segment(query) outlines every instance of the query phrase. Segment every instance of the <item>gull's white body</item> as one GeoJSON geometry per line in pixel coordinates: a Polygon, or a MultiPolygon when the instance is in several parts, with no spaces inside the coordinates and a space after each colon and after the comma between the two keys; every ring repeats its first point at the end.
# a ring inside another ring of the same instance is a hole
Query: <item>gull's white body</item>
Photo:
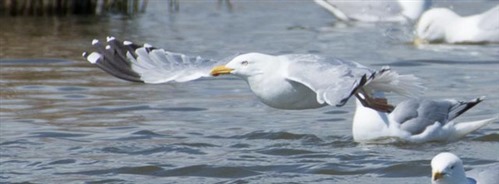
{"type": "MultiPolygon", "coordinates": [[[[316,93],[305,85],[287,79],[287,75],[290,62],[285,58],[281,58],[274,56],[254,53],[243,59],[244,61],[255,60],[275,60],[275,62],[266,62],[256,63],[262,69],[253,73],[248,73],[251,71],[243,71],[243,69],[238,70],[235,74],[247,82],[252,92],[265,104],[272,107],[282,109],[306,109],[322,107],[328,105],[325,103],[320,104],[317,100],[316,93]]],[[[232,62],[234,63],[225,65],[232,68],[240,68],[237,62],[232,62]]]]}
{"type": "Polygon", "coordinates": [[[433,158],[431,162],[432,172],[432,184],[497,184],[499,181],[499,163],[487,166],[488,167],[477,168],[467,172],[465,172],[462,161],[460,158],[453,154],[448,152],[442,152],[437,155],[433,158]]]}
{"type": "Polygon", "coordinates": [[[431,6],[431,0],[381,0],[377,1],[369,0],[354,0],[350,1],[342,0],[314,0],[314,2],[323,7],[336,16],[339,20],[344,21],[376,22],[404,22],[417,20],[422,13],[431,6]]]}
{"type": "Polygon", "coordinates": [[[426,110],[424,106],[416,108],[414,105],[420,106],[418,103],[424,104],[422,100],[411,99],[402,102],[397,105],[393,112],[389,113],[381,112],[365,107],[356,99],[356,108],[353,120],[353,125],[352,129],[353,137],[356,142],[381,142],[392,139],[399,141],[418,143],[433,141],[455,141],[476,130],[492,122],[496,121],[498,117],[482,120],[470,122],[463,122],[459,123],[452,121],[453,118],[449,117],[452,113],[448,107],[453,106],[457,106],[458,101],[454,100],[449,100],[431,101],[432,105],[437,106],[426,110]]]}
{"type": "Polygon", "coordinates": [[[485,12],[480,14],[463,17],[446,8],[436,8],[426,11],[421,17],[416,28],[416,35],[418,38],[427,42],[465,43],[480,43],[499,42],[499,5],[485,12]]]}
{"type": "MultiPolygon", "coordinates": [[[[258,53],[250,53],[237,56],[224,66],[233,70],[230,73],[246,81],[254,94],[265,104],[278,109],[307,109],[316,108],[328,105],[339,106],[343,105],[356,89],[356,85],[363,76],[369,75],[375,71],[357,63],[333,58],[324,58],[316,55],[304,54],[302,55],[298,54],[282,55],[276,56],[258,53]],[[243,61],[247,63],[242,65],[243,61]]],[[[360,88],[366,91],[374,91],[395,92],[406,95],[417,94],[421,91],[421,87],[414,76],[410,75],[400,75],[395,72],[389,71],[375,77],[360,88]]]]}

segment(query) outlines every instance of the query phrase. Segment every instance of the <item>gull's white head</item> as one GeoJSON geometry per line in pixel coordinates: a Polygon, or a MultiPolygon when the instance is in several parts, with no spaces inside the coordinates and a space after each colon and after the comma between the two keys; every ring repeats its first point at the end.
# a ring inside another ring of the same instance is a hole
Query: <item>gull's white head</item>
{"type": "Polygon", "coordinates": [[[422,15],[416,27],[416,37],[414,41],[416,44],[428,42],[437,42],[445,40],[445,35],[446,29],[455,19],[459,17],[456,13],[446,8],[435,8],[427,11],[422,15]]]}
{"type": "Polygon", "coordinates": [[[248,53],[237,56],[230,61],[224,66],[217,66],[212,69],[211,75],[216,76],[226,74],[232,74],[243,78],[247,78],[253,76],[265,73],[266,71],[270,71],[274,69],[271,65],[276,63],[272,61],[276,60],[276,56],[269,55],[258,53],[248,53]]]}
{"type": "Polygon", "coordinates": [[[444,153],[440,153],[433,158],[431,162],[432,172],[432,184],[466,184],[468,183],[462,163],[461,159],[455,155],[451,153],[447,152],[442,152],[444,153]]]}

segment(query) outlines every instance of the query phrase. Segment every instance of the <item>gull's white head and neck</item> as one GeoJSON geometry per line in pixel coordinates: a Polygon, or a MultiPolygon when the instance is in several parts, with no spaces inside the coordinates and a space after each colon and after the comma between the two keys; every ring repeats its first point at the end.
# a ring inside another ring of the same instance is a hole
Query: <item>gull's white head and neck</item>
{"type": "Polygon", "coordinates": [[[436,42],[445,40],[445,32],[449,27],[448,25],[452,24],[457,19],[461,17],[447,8],[435,8],[430,10],[429,10],[422,15],[417,25],[416,30],[416,35],[417,37],[415,41],[436,42]]]}
{"type": "Polygon", "coordinates": [[[431,162],[432,172],[432,184],[468,184],[468,180],[466,177],[462,162],[460,158],[453,154],[448,152],[444,152],[437,155],[433,158],[431,162]]]}
{"type": "Polygon", "coordinates": [[[276,56],[269,55],[258,53],[248,53],[237,56],[230,61],[224,66],[217,66],[212,69],[211,74],[215,76],[219,75],[228,74],[232,74],[246,80],[249,78],[257,76],[261,74],[272,72],[274,62],[272,62],[276,56]]]}

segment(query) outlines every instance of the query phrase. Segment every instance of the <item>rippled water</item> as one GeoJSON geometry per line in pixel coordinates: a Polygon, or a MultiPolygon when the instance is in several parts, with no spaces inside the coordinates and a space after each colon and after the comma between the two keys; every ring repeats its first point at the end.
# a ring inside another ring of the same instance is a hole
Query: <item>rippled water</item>
{"type": "MultiPolygon", "coordinates": [[[[354,143],[351,136],[352,102],[341,108],[327,107],[313,110],[291,111],[272,109],[260,103],[241,80],[229,77],[184,83],[160,85],[148,85],[125,82],[110,76],[84,61],[80,56],[82,51],[89,49],[91,39],[113,35],[119,38],[148,43],[174,51],[211,58],[221,58],[239,52],[257,51],[275,54],[284,53],[313,53],[355,60],[376,69],[387,64],[402,73],[414,73],[424,79],[428,89],[426,95],[430,98],[451,98],[469,99],[485,95],[485,101],[457,120],[464,121],[491,117],[499,111],[499,45],[439,45],[416,48],[410,44],[410,27],[393,24],[370,24],[348,25],[336,22],[329,14],[313,3],[305,1],[269,2],[233,1],[233,10],[218,2],[181,1],[179,13],[169,12],[167,5],[152,1],[145,15],[130,17],[114,16],[101,18],[83,17],[59,18],[1,18],[0,90],[0,182],[61,183],[74,182],[107,183],[361,183],[428,183],[430,173],[429,160],[440,151],[451,151],[463,157],[467,169],[499,160],[499,123],[493,123],[457,142],[447,143],[368,145],[354,143]]],[[[457,1],[454,7],[467,13],[484,10],[498,3],[493,1],[457,1]]],[[[453,2],[439,2],[444,6],[453,2]]]]}

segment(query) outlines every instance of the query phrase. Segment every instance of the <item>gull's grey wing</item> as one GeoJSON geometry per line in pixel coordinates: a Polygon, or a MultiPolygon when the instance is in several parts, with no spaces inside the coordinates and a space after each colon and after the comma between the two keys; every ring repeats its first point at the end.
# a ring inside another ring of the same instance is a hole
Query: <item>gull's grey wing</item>
{"type": "Polygon", "coordinates": [[[483,30],[491,31],[495,31],[499,32],[499,5],[498,5],[493,8],[485,12],[480,16],[482,17],[480,20],[478,24],[478,27],[483,30]]]}
{"type": "Polygon", "coordinates": [[[177,82],[184,82],[194,80],[203,77],[210,77],[209,73],[212,67],[224,61],[217,61],[206,59],[199,57],[191,57],[178,53],[170,52],[163,49],[156,48],[146,44],[140,45],[127,41],[120,41],[112,37],[108,37],[106,45],[97,40],[93,40],[92,44],[96,51],[89,53],[85,52],[83,55],[89,62],[96,65],[103,70],[114,76],[128,81],[150,83],[162,83],[174,81],[177,82]]]}
{"type": "Polygon", "coordinates": [[[292,63],[288,65],[285,76],[285,78],[291,81],[297,82],[306,86],[317,93],[317,99],[319,103],[326,103],[330,105],[341,106],[345,104],[348,99],[358,87],[364,85],[366,82],[366,76],[373,75],[374,71],[366,67],[354,62],[346,61],[335,58],[324,58],[314,55],[282,55],[280,56],[292,61],[292,63]]]}
{"type": "Polygon", "coordinates": [[[412,99],[406,100],[398,104],[394,110],[390,115],[393,119],[395,121],[401,124],[401,129],[405,130],[414,134],[418,134],[424,131],[426,127],[433,124],[437,122],[444,124],[452,120],[465,112],[473,107],[478,103],[482,102],[484,97],[480,97],[473,100],[467,101],[458,101],[453,99],[439,100],[412,99]]]}
{"type": "Polygon", "coordinates": [[[467,177],[469,177],[468,179],[476,180],[475,181],[476,183],[483,184],[494,184],[498,182],[499,180],[499,163],[495,163],[495,164],[487,166],[476,168],[466,172],[467,177]]]}
{"type": "Polygon", "coordinates": [[[383,20],[390,21],[396,17],[401,18],[402,8],[398,2],[398,0],[381,0],[383,1],[363,0],[349,1],[341,0],[316,0],[316,3],[320,5],[329,10],[335,15],[343,20],[346,18],[341,18],[342,16],[338,16],[338,13],[334,12],[340,12],[350,20],[363,21],[376,21],[383,20]],[[331,11],[332,10],[337,10],[335,11],[331,11]]]}
{"type": "Polygon", "coordinates": [[[424,131],[426,127],[433,124],[437,122],[444,124],[448,122],[448,118],[449,110],[452,105],[452,101],[438,101],[428,100],[414,99],[410,99],[402,102],[398,104],[390,115],[396,122],[400,123],[400,128],[413,134],[418,134],[424,131]]]}

